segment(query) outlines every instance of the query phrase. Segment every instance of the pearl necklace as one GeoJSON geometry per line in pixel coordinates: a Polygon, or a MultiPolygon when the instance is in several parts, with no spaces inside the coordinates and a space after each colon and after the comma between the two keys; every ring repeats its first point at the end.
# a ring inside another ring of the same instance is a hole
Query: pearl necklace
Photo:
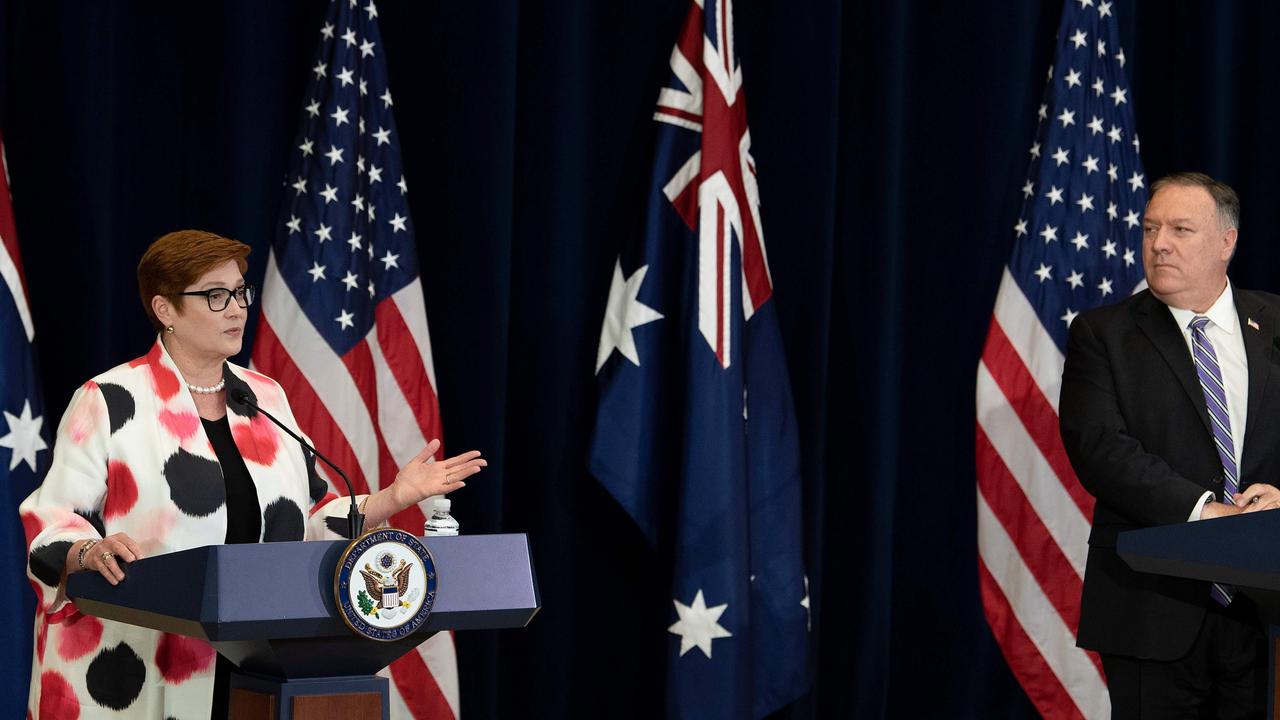
{"type": "Polygon", "coordinates": [[[211,395],[221,392],[225,386],[225,378],[214,385],[206,387],[187,383],[187,387],[192,393],[206,395],[211,395]]]}

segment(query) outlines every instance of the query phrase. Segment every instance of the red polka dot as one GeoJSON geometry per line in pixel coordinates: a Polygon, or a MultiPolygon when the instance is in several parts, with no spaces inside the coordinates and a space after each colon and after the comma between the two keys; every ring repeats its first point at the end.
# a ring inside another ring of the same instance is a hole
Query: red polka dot
{"type": "Polygon", "coordinates": [[[273,462],[278,449],[278,438],[274,427],[263,415],[259,414],[247,424],[241,424],[234,427],[233,432],[234,439],[245,460],[252,461],[261,465],[269,465],[273,462]]]}
{"type": "Polygon", "coordinates": [[[41,693],[39,709],[39,715],[42,720],[75,720],[79,717],[80,709],[78,700],[73,687],[62,675],[52,670],[47,670],[41,674],[41,693]]]}
{"type": "Polygon", "coordinates": [[[185,441],[195,434],[196,430],[200,423],[197,415],[190,413],[175,413],[166,409],[161,412],[159,418],[162,425],[180,441],[185,441]]]}
{"type": "Polygon", "coordinates": [[[246,382],[256,397],[258,404],[278,404],[280,395],[278,385],[272,380],[266,376],[251,370],[245,369],[243,373],[246,382]]]}
{"type": "Polygon", "coordinates": [[[35,537],[40,533],[43,528],[43,524],[35,514],[30,512],[21,513],[21,520],[28,546],[30,546],[35,537]]]}
{"type": "Polygon", "coordinates": [[[111,519],[125,515],[134,507],[138,498],[138,490],[136,482],[131,471],[125,461],[113,460],[109,462],[107,482],[108,486],[106,498],[104,504],[103,515],[105,519],[111,519]]]}
{"type": "Polygon", "coordinates": [[[69,410],[66,420],[67,432],[72,441],[79,445],[83,443],[96,429],[105,416],[105,406],[102,402],[98,385],[92,381],[87,381],[83,387],[85,391],[79,402],[69,410]]]}
{"type": "Polygon", "coordinates": [[[180,389],[180,383],[175,373],[163,365],[161,344],[157,342],[150,353],[146,357],[152,377],[153,386],[156,392],[162,399],[167,400],[174,396],[180,389]]]}
{"type": "Polygon", "coordinates": [[[97,648],[102,636],[103,628],[101,621],[94,617],[82,614],[77,614],[61,625],[58,640],[58,654],[66,660],[74,660],[82,657],[97,648]]]}
{"type": "Polygon", "coordinates": [[[35,642],[36,646],[37,657],[41,663],[43,663],[47,636],[48,624],[47,618],[41,618],[37,626],[35,642]]]}
{"type": "Polygon", "coordinates": [[[211,667],[215,656],[213,648],[205,642],[200,640],[172,634],[164,633],[157,647],[155,663],[164,679],[171,684],[180,684],[194,675],[211,667]]]}
{"type": "Polygon", "coordinates": [[[48,615],[47,622],[54,625],[63,623],[80,612],[73,602],[65,602],[58,610],[48,615]]]}

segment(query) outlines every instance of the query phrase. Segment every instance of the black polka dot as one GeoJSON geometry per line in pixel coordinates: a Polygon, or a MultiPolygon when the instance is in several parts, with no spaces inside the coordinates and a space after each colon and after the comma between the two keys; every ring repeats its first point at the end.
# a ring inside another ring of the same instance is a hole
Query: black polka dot
{"type": "Polygon", "coordinates": [[[196,456],[181,448],[165,462],[163,473],[169,486],[172,501],[185,514],[197,517],[210,515],[225,504],[225,486],[220,465],[215,461],[196,456]]]}
{"type": "Polygon", "coordinates": [[[296,503],[286,498],[281,497],[270,503],[264,511],[264,523],[263,542],[299,541],[304,539],[305,530],[303,513],[296,503]]]}
{"type": "Polygon", "coordinates": [[[83,518],[103,537],[107,535],[102,517],[99,512],[92,510],[84,510],[78,509],[74,512],[83,518]]]}
{"type": "Polygon", "coordinates": [[[339,517],[333,516],[325,517],[325,525],[330,531],[342,537],[348,537],[349,531],[349,523],[346,516],[339,517]]]}
{"type": "Polygon", "coordinates": [[[86,685],[90,695],[99,705],[117,711],[126,709],[138,698],[146,677],[145,663],[127,643],[121,643],[112,648],[101,651],[90,664],[86,674],[86,685]]]}
{"type": "Polygon", "coordinates": [[[228,410],[234,414],[252,419],[257,416],[258,411],[252,407],[238,401],[241,393],[247,396],[250,401],[256,405],[258,401],[256,395],[245,381],[234,374],[224,365],[223,377],[225,381],[225,386],[228,410]]]}
{"type": "Polygon", "coordinates": [[[299,444],[299,450],[302,452],[308,476],[310,498],[313,504],[320,501],[327,493],[329,489],[327,484],[319,475],[316,470],[316,455],[299,444]]]}
{"type": "Polygon", "coordinates": [[[99,387],[107,407],[110,423],[110,430],[112,435],[134,417],[135,411],[135,402],[131,393],[122,386],[109,383],[100,383],[99,387]]]}
{"type": "Polygon", "coordinates": [[[73,542],[67,541],[58,541],[34,548],[28,557],[32,574],[44,584],[52,588],[57,588],[60,584],[62,572],[66,562],[66,556],[73,542]]]}

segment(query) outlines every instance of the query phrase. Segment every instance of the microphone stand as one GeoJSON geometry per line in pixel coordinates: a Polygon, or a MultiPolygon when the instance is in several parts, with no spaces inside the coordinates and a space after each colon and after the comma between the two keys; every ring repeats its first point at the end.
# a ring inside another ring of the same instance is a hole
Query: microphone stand
{"type": "Polygon", "coordinates": [[[322,461],[336,472],[343,480],[348,490],[350,499],[348,517],[348,535],[350,540],[356,540],[362,533],[365,516],[360,513],[354,499],[355,495],[353,486],[344,471],[271,414],[252,401],[244,390],[238,390],[231,394],[233,400],[262,414],[301,445],[306,452],[322,461]]]}

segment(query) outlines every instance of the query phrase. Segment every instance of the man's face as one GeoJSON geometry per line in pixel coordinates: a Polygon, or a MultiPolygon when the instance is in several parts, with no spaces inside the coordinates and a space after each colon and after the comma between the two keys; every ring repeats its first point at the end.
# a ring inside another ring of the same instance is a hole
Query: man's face
{"type": "Polygon", "coordinates": [[[1220,228],[1216,205],[1206,189],[1196,186],[1169,185],[1162,188],[1149,200],[1144,217],[1143,258],[1148,285],[1157,297],[1171,306],[1203,312],[1220,294],[1226,284],[1226,269],[1235,245],[1237,230],[1220,228]]]}

